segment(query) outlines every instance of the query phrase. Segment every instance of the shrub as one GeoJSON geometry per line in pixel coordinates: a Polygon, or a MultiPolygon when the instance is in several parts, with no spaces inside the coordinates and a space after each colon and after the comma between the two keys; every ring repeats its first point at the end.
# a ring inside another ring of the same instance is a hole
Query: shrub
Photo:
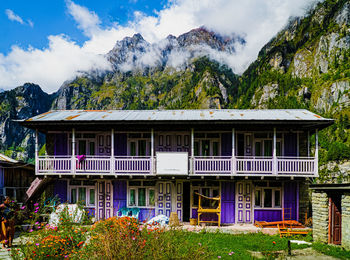
{"type": "Polygon", "coordinates": [[[89,243],[73,257],[83,259],[202,259],[208,257],[209,254],[206,249],[200,245],[194,245],[184,241],[183,236],[184,231],[174,230],[174,229],[166,231],[158,226],[146,224],[142,225],[135,218],[125,217],[120,218],[112,217],[113,218],[98,222],[94,225],[91,231],[91,237],[89,243]]]}
{"type": "Polygon", "coordinates": [[[329,145],[329,149],[327,155],[327,159],[328,161],[333,160],[331,161],[338,160],[346,159],[350,158],[350,147],[343,143],[338,142],[334,142],[329,145]]]}
{"type": "Polygon", "coordinates": [[[87,228],[78,226],[74,223],[70,222],[71,217],[67,216],[68,212],[67,210],[63,210],[59,217],[61,221],[57,227],[41,224],[37,221],[34,225],[34,229],[27,233],[28,239],[25,240],[28,242],[20,246],[21,251],[15,250],[17,249],[12,250],[12,255],[14,259],[46,259],[50,258],[59,259],[68,259],[80,249],[86,240],[87,228]]]}

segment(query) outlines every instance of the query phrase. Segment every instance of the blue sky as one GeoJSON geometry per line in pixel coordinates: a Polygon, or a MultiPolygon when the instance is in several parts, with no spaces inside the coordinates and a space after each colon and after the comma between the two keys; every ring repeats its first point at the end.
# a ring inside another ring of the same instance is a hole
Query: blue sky
{"type": "MultiPolygon", "coordinates": [[[[141,33],[145,40],[155,44],[166,38],[170,34],[177,36],[191,30],[202,26],[224,36],[239,35],[245,39],[245,46],[235,46],[236,52],[229,55],[225,53],[214,53],[214,57],[219,57],[218,61],[230,66],[235,73],[242,73],[256,57],[261,48],[280,30],[285,26],[290,16],[302,15],[310,3],[323,0],[162,0],[9,0],[0,0],[0,89],[11,89],[27,82],[39,84],[44,91],[51,93],[57,91],[64,81],[73,79],[82,71],[111,69],[111,65],[104,56],[114,47],[116,42],[136,33],[141,33]]],[[[153,53],[148,53],[147,59],[151,63],[157,57],[153,53]]],[[[181,54],[175,54],[181,59],[181,54]]]]}
{"type": "MultiPolygon", "coordinates": [[[[0,52],[5,54],[9,52],[12,45],[16,44],[24,48],[30,45],[35,48],[42,48],[48,45],[47,35],[65,34],[81,45],[87,38],[76,26],[76,21],[67,13],[66,1],[62,0],[1,0],[0,3],[0,39],[0,52]],[[23,19],[24,24],[14,21],[9,20],[5,12],[8,8],[23,19]],[[28,25],[28,20],[32,21],[33,26],[28,25]]],[[[134,11],[140,11],[148,15],[154,15],[154,11],[159,11],[166,3],[165,1],[145,0],[94,0],[78,0],[74,3],[85,6],[97,14],[102,22],[103,26],[110,26],[114,23],[125,25],[128,21],[133,19],[134,11]]]]}

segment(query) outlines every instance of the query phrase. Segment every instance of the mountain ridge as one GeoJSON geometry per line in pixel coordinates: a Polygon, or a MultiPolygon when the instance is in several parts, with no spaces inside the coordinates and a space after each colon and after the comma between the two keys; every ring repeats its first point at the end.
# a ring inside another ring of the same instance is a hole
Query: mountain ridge
{"type": "MultiPolygon", "coordinates": [[[[349,121],[350,111],[350,62],[350,2],[343,0],[338,1],[326,0],[319,3],[304,16],[291,19],[287,25],[261,49],[256,60],[240,75],[235,74],[229,67],[218,62],[213,53],[229,54],[234,52],[236,44],[245,44],[244,39],[237,36],[229,37],[220,36],[204,28],[198,28],[177,37],[169,35],[164,41],[154,44],[147,43],[139,33],[119,41],[107,55],[112,65],[112,70],[105,73],[87,73],[63,84],[56,93],[49,96],[51,103],[48,109],[150,109],[247,108],[305,108],[326,117],[335,118],[336,124],[320,133],[320,163],[324,165],[331,161],[350,160],[350,125],[349,121]],[[181,59],[178,66],[171,66],[172,51],[181,59]]],[[[338,171],[325,165],[322,174],[324,181],[338,181],[329,172],[338,171]]],[[[336,175],[341,175],[342,179],[349,179],[350,167],[336,175]]],[[[22,147],[23,136],[13,143],[22,147]]],[[[1,149],[9,151],[10,144],[6,143],[1,149]]],[[[5,101],[1,98],[4,93],[0,93],[0,108],[5,101]]],[[[0,128],[2,135],[7,136],[5,129],[0,128]]],[[[28,111],[27,117],[33,116],[28,111]]]]}

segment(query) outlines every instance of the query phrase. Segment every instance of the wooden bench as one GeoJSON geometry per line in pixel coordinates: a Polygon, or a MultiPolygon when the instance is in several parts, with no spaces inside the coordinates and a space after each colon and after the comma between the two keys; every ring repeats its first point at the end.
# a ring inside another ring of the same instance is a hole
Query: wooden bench
{"type": "Polygon", "coordinates": [[[294,235],[305,235],[309,234],[309,231],[297,230],[293,230],[293,228],[285,226],[283,225],[282,227],[279,223],[277,226],[278,226],[278,230],[279,230],[280,237],[283,237],[283,235],[289,236],[294,235]]]}

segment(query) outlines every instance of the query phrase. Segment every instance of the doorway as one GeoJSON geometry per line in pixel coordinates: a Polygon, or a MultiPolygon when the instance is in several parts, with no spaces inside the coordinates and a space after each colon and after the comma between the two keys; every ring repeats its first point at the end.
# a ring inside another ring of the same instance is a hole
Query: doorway
{"type": "Polygon", "coordinates": [[[183,221],[185,222],[189,222],[190,220],[191,206],[190,202],[191,202],[190,182],[184,182],[183,185],[183,221]]]}
{"type": "Polygon", "coordinates": [[[236,193],[236,198],[237,204],[236,209],[237,215],[236,219],[236,223],[252,223],[252,195],[251,197],[252,191],[252,183],[247,181],[240,181],[242,182],[237,182],[236,193]]]}
{"type": "Polygon", "coordinates": [[[330,194],[329,201],[329,243],[339,245],[341,244],[341,222],[342,218],[341,207],[341,194],[330,194]]]}

